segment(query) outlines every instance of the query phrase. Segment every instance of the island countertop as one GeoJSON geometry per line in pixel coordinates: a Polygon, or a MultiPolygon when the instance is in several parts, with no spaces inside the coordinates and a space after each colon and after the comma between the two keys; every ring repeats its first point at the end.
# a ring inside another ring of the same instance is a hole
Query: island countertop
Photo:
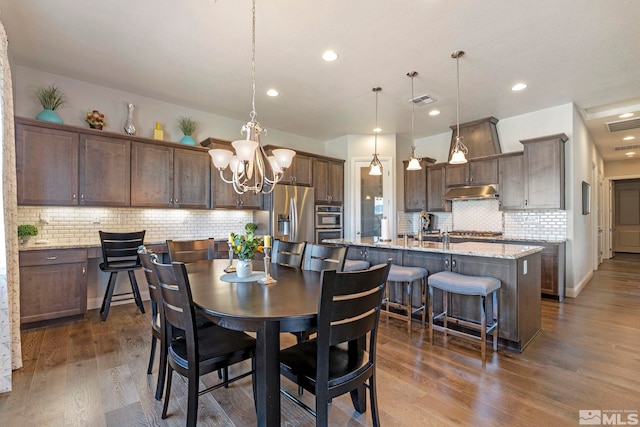
{"type": "Polygon", "coordinates": [[[406,246],[404,239],[398,238],[387,241],[381,241],[368,236],[364,238],[344,239],[326,239],[322,241],[326,243],[344,245],[352,245],[383,248],[403,250],[419,251],[484,257],[510,259],[518,259],[543,250],[543,246],[477,242],[452,243],[445,245],[441,242],[433,242],[410,240],[409,239],[406,246]]]}

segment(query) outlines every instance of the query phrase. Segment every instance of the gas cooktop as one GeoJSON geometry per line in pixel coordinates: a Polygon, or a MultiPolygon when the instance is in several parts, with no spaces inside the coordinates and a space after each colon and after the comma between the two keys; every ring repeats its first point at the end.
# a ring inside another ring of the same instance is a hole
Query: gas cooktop
{"type": "Polygon", "coordinates": [[[449,232],[449,235],[453,236],[476,237],[496,237],[503,236],[501,232],[474,231],[471,230],[456,230],[449,232]]]}

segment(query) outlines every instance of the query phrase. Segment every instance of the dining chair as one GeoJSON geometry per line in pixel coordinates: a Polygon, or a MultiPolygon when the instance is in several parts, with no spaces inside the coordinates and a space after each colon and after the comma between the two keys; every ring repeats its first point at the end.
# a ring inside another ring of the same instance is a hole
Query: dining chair
{"type": "Polygon", "coordinates": [[[390,266],[390,262],[372,267],[367,270],[352,272],[323,271],[317,327],[317,336],[313,339],[300,342],[280,352],[280,370],[282,375],[315,395],[315,411],[285,390],[281,393],[315,416],[317,426],[328,426],[329,403],[333,398],[357,389],[363,386],[369,389],[370,401],[373,425],[378,427],[379,421],[376,387],[376,345],[381,303],[390,266]],[[368,351],[365,345],[369,333],[368,351]]]}
{"type": "Polygon", "coordinates": [[[272,249],[271,262],[281,265],[289,266],[297,268],[301,268],[305,249],[307,242],[292,242],[275,239],[273,242],[272,249]]]}
{"type": "Polygon", "coordinates": [[[339,246],[319,244],[307,244],[304,251],[302,269],[304,270],[317,271],[330,270],[343,271],[347,252],[347,246],[339,246]]]}
{"type": "Polygon", "coordinates": [[[109,279],[101,307],[100,311],[102,321],[106,321],[113,297],[125,297],[113,301],[120,301],[131,298],[126,295],[132,295],[141,313],[145,313],[144,308],[135,275],[135,270],[142,268],[137,251],[139,246],[143,244],[144,237],[146,230],[138,232],[115,233],[99,231],[103,260],[99,267],[102,271],[110,273],[109,279]],[[133,291],[116,294],[114,292],[118,273],[125,270],[128,274],[132,290],[133,291]]]}
{"type": "MultiPolygon", "coordinates": [[[[197,328],[195,310],[185,264],[181,263],[163,264],[153,260],[153,265],[162,293],[162,307],[167,328],[168,358],[165,399],[161,418],[166,419],[174,370],[187,379],[188,389],[187,416],[187,426],[195,426],[197,420],[198,396],[227,385],[255,373],[255,339],[243,332],[231,330],[215,325],[203,328],[197,328]],[[230,379],[225,375],[223,381],[202,391],[198,391],[199,376],[222,369],[251,358],[251,370],[238,375],[230,379]]],[[[255,383],[252,378],[255,403],[255,383]]]]}
{"type": "Polygon", "coordinates": [[[214,238],[207,238],[209,239],[189,240],[166,240],[170,262],[180,262],[187,263],[205,260],[213,260],[215,257],[215,243],[214,238]]]}

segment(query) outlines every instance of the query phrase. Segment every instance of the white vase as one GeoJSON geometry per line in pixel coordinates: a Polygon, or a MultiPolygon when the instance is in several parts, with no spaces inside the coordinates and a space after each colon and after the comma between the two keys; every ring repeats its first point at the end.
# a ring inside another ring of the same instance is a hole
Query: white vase
{"type": "Polygon", "coordinates": [[[250,260],[240,260],[237,262],[236,269],[237,277],[241,278],[245,278],[251,276],[252,272],[252,261],[250,260]]]}

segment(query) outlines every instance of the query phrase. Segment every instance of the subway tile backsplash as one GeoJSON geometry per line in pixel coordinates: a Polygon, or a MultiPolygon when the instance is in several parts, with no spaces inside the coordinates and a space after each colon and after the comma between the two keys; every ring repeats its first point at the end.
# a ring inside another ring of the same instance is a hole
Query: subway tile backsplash
{"type": "Polygon", "coordinates": [[[168,238],[179,239],[195,239],[212,237],[226,240],[229,232],[241,232],[247,222],[253,222],[253,212],[240,210],[215,210],[209,211],[170,209],[101,208],[87,207],[62,207],[18,206],[18,224],[35,224],[39,230],[38,235],[30,240],[29,245],[35,245],[35,240],[48,240],[48,245],[91,244],[100,245],[98,231],[120,232],[146,229],[145,242],[162,242],[168,238]]]}
{"type": "Polygon", "coordinates": [[[562,210],[552,210],[548,211],[509,212],[504,214],[504,236],[517,239],[520,238],[546,240],[562,240],[567,238],[567,218],[566,211],[562,210]]]}

